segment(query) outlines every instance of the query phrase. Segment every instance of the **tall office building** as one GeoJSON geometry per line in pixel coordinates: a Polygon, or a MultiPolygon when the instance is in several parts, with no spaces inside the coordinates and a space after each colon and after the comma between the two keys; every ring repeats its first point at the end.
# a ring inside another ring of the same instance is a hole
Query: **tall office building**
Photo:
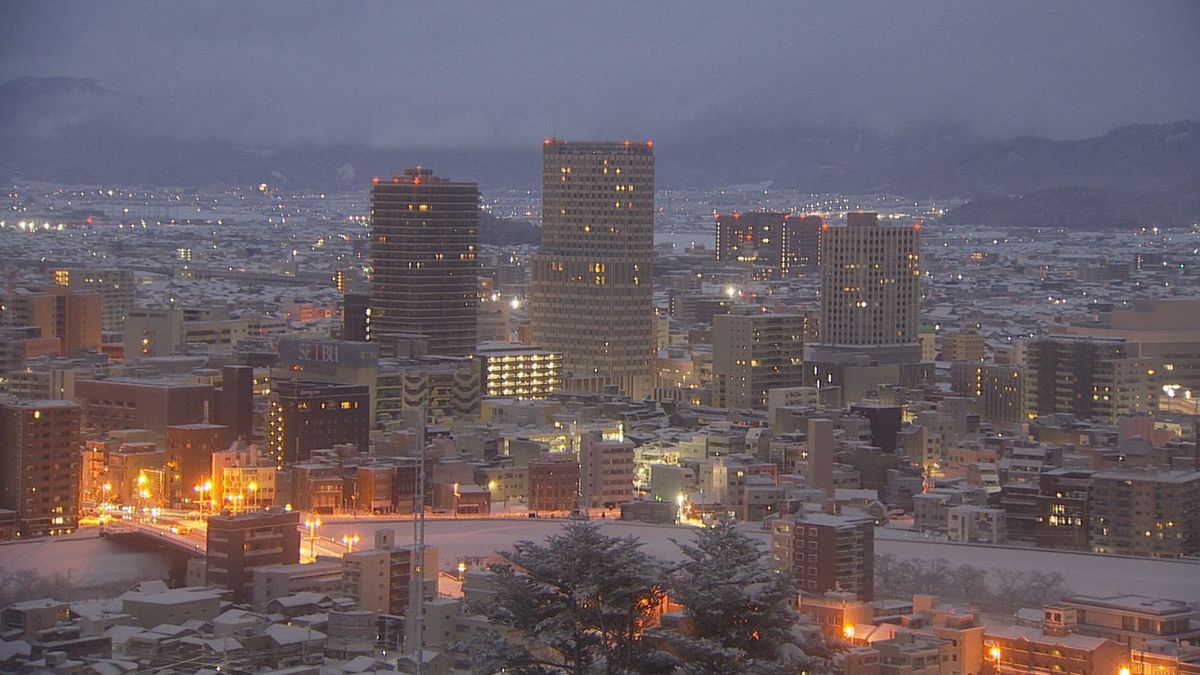
{"type": "Polygon", "coordinates": [[[823,223],[820,240],[821,296],[820,341],[805,347],[805,384],[811,386],[837,386],[842,388],[843,403],[852,403],[870,395],[874,387],[884,383],[914,386],[932,377],[932,367],[921,366],[921,349],[918,336],[920,292],[920,225],[881,225],[875,212],[852,212],[847,214],[847,225],[832,226],[823,223]]]}
{"type": "Polygon", "coordinates": [[[16,529],[21,537],[30,537],[71,533],[77,526],[82,444],[79,406],[72,402],[55,400],[0,403],[0,508],[16,511],[16,529]]]}
{"type": "Polygon", "coordinates": [[[1025,411],[1029,419],[1057,413],[1070,413],[1079,418],[1115,424],[1120,417],[1150,412],[1155,409],[1156,398],[1153,362],[1137,356],[1138,346],[1114,337],[1052,335],[1024,341],[1025,356],[1024,387],[1025,411]]]}
{"type": "Polygon", "coordinates": [[[824,221],[820,216],[791,214],[779,212],[758,211],[741,213],[737,212],[716,215],[716,260],[723,262],[745,262],[763,268],[765,277],[790,276],[816,269],[818,264],[821,227],[824,221]]]}
{"type": "Polygon", "coordinates": [[[387,181],[375,180],[372,190],[372,288],[369,312],[371,331],[420,333],[429,336],[429,353],[436,355],[465,356],[473,352],[476,342],[477,306],[477,242],[479,217],[477,184],[451,181],[435,176],[427,169],[417,167],[387,181]]]}
{"type": "Polygon", "coordinates": [[[550,139],[543,144],[542,234],[540,252],[534,256],[530,297],[532,341],[547,350],[564,354],[564,368],[574,377],[601,377],[631,396],[643,396],[652,387],[651,358],[653,351],[652,257],[654,205],[654,163],[652,143],[571,143],[550,139]]]}
{"type": "Polygon", "coordinates": [[[875,213],[852,212],[847,214],[847,225],[823,228],[821,239],[822,262],[821,317],[822,344],[842,347],[915,346],[918,341],[918,318],[920,295],[919,225],[881,225],[875,213]]]}
{"type": "Polygon", "coordinates": [[[134,276],[131,270],[112,269],[80,268],[74,269],[64,268],[53,270],[53,278],[55,283],[75,291],[93,291],[101,294],[101,319],[103,332],[123,332],[125,316],[134,306],[134,276]]]}
{"type": "Polygon", "coordinates": [[[766,409],[769,390],[776,388],[796,387],[803,384],[803,345],[810,326],[809,316],[802,314],[764,314],[757,311],[713,316],[713,405],[737,409],[757,408],[766,409]]]}
{"type": "Polygon", "coordinates": [[[268,418],[267,441],[269,451],[280,466],[309,459],[313,450],[330,448],[337,444],[352,443],[362,452],[368,449],[370,428],[370,394],[367,386],[296,380],[285,380],[274,382],[268,399],[268,418]]]}

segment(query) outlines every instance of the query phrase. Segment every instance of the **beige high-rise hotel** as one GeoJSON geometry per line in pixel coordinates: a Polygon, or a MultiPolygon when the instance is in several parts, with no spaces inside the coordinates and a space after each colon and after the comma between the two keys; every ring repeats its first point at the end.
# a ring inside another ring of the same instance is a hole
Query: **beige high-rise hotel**
{"type": "Polygon", "coordinates": [[[563,354],[564,369],[574,378],[595,378],[637,398],[650,392],[653,347],[652,262],[654,206],[654,162],[651,142],[577,143],[550,139],[544,143],[541,247],[533,262],[530,304],[533,342],[544,349],[563,354]]]}

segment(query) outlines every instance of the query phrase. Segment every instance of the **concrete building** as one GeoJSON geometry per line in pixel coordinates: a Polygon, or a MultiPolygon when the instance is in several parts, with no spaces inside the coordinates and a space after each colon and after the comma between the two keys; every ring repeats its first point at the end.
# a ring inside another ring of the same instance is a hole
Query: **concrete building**
{"type": "Polygon", "coordinates": [[[213,387],[181,379],[155,379],[112,377],[112,378],[76,380],[76,400],[81,404],[85,428],[99,431],[140,428],[165,434],[166,426],[205,423],[209,421],[214,393],[213,387]]]}
{"type": "Polygon", "coordinates": [[[479,214],[479,193],[477,184],[451,181],[434,175],[430,170],[417,167],[389,180],[374,179],[372,189],[372,231],[371,260],[373,269],[370,312],[371,332],[409,331],[430,336],[429,354],[465,357],[475,349],[477,327],[477,249],[479,214]]]}
{"type": "Polygon", "coordinates": [[[763,314],[756,311],[713,316],[713,403],[718,406],[737,409],[750,408],[766,409],[768,401],[768,393],[771,389],[796,387],[802,384],[804,375],[803,350],[805,337],[810,334],[810,317],[803,314],[763,314]]]}
{"type": "Polygon", "coordinates": [[[874,524],[872,519],[821,514],[792,515],[788,514],[772,524],[772,555],[777,568],[791,571],[801,592],[811,594],[839,591],[854,594],[858,599],[869,600],[873,598],[874,568],[874,524]]]}
{"type": "Polygon", "coordinates": [[[353,600],[357,609],[401,616],[409,604],[413,579],[421,573],[425,584],[436,583],[437,567],[437,549],[432,547],[425,547],[423,567],[419,562],[414,546],[396,546],[394,539],[396,533],[388,528],[375,531],[374,548],[345,553],[342,560],[343,594],[353,600]]]}
{"type": "Polygon", "coordinates": [[[375,343],[300,337],[281,337],[276,345],[280,360],[272,369],[272,380],[299,379],[310,381],[366,386],[370,397],[370,418],[373,424],[377,419],[379,372],[379,345],[375,343]]]}
{"type": "Polygon", "coordinates": [[[299,564],[300,543],[300,512],[271,509],[233,514],[227,512],[207,518],[206,574],[207,584],[231,590],[235,601],[249,602],[253,569],[266,566],[299,564]]]}
{"type": "Polygon", "coordinates": [[[605,440],[601,431],[593,430],[582,435],[580,447],[580,484],[581,506],[587,508],[613,508],[622,503],[633,499],[633,484],[635,472],[634,445],[631,441],[615,440],[605,440]]]}
{"type": "Polygon", "coordinates": [[[1061,612],[1060,628],[1064,630],[1107,639],[1137,650],[1144,649],[1149,641],[1194,642],[1200,637],[1200,613],[1195,605],[1182,600],[1118,594],[1106,596],[1075,595],[1065,598],[1051,607],[1061,612]]]}
{"type": "Polygon", "coordinates": [[[280,465],[307,460],[313,450],[333,447],[339,444],[354,443],[361,452],[369,448],[370,418],[369,414],[370,396],[366,386],[316,382],[301,380],[274,381],[268,400],[268,418],[267,441],[268,451],[280,465]]]}
{"type": "Polygon", "coordinates": [[[520,400],[538,400],[543,399],[562,388],[562,354],[531,346],[491,342],[480,344],[476,351],[481,373],[480,378],[483,396],[511,397],[520,400]]]}
{"type": "Polygon", "coordinates": [[[1089,509],[1089,538],[1091,549],[1096,552],[1159,557],[1180,557],[1200,555],[1200,471],[1171,471],[1152,469],[1141,470],[1119,469],[1093,473],[1089,509]]]}
{"type": "Polygon", "coordinates": [[[1025,341],[1025,407],[1029,419],[1057,413],[1070,413],[1078,418],[1115,424],[1120,417],[1148,412],[1156,409],[1156,396],[1152,363],[1137,356],[1137,345],[1129,345],[1124,339],[1083,336],[1049,336],[1025,341]]]}
{"type": "Polygon", "coordinates": [[[169,425],[165,427],[166,437],[166,463],[167,497],[176,508],[181,508],[186,504],[194,503],[200,499],[198,488],[213,480],[211,470],[213,453],[225,451],[229,445],[229,429],[224,425],[201,424],[169,425]]]}
{"type": "Polygon", "coordinates": [[[719,214],[715,216],[716,243],[715,254],[717,261],[750,263],[764,271],[761,276],[768,278],[786,277],[817,269],[819,258],[820,235],[823,219],[819,216],[809,216],[777,212],[753,211],[719,214]]]}
{"type": "Polygon", "coordinates": [[[527,466],[529,487],[528,507],[530,512],[553,512],[570,511],[580,508],[580,464],[572,452],[543,453],[539,459],[529,462],[527,466]]]}
{"type": "MultiPolygon", "coordinates": [[[[822,278],[821,295],[820,341],[805,347],[805,385],[824,387],[836,386],[854,390],[869,389],[871,384],[897,384],[911,386],[928,375],[912,368],[922,360],[918,335],[920,296],[920,225],[881,225],[876,213],[850,212],[845,226],[823,226],[820,245],[822,278]]],[[[844,396],[843,403],[860,401],[859,395],[844,396]]]]}
{"type": "Polygon", "coordinates": [[[132,271],[119,269],[79,268],[57,269],[52,272],[55,283],[75,291],[86,292],[98,292],[101,296],[101,331],[118,333],[123,331],[126,314],[134,307],[134,276],[132,271]]]}
{"type": "Polygon", "coordinates": [[[1058,468],[1042,472],[1039,476],[1039,492],[1037,498],[1035,534],[1037,545],[1042,548],[1062,548],[1074,550],[1089,550],[1090,512],[1090,495],[1093,470],[1058,468]]]}
{"type": "Polygon", "coordinates": [[[64,286],[52,285],[41,291],[16,290],[8,301],[11,305],[6,314],[6,321],[9,325],[22,326],[37,326],[41,332],[41,336],[58,338],[62,356],[72,356],[84,351],[100,349],[101,341],[102,296],[98,292],[71,290],[64,286]]]}
{"type": "Polygon", "coordinates": [[[1026,422],[1024,384],[1024,377],[1020,369],[1007,365],[983,364],[972,362],[956,362],[951,365],[951,387],[954,392],[977,400],[981,420],[1004,424],[1016,424],[1026,422]]]}
{"type": "Polygon", "coordinates": [[[78,525],[82,441],[79,406],[69,401],[25,401],[0,404],[0,508],[16,512],[16,531],[21,538],[71,533],[78,525]]]}
{"type": "Polygon", "coordinates": [[[997,508],[990,508],[972,505],[956,505],[949,508],[947,514],[947,533],[950,540],[973,543],[999,544],[1007,540],[1005,510],[997,508]]]}
{"type": "Polygon", "coordinates": [[[461,420],[478,414],[480,409],[481,387],[479,363],[472,358],[440,356],[422,356],[414,358],[381,360],[377,386],[377,420],[380,425],[402,420],[407,411],[424,411],[427,423],[440,423],[454,419],[461,420]]]}
{"type": "Polygon", "coordinates": [[[651,361],[654,351],[652,285],[654,190],[654,157],[651,143],[571,143],[550,139],[543,145],[542,235],[539,253],[534,256],[530,292],[531,342],[564,356],[564,368],[576,377],[597,375],[631,396],[642,397],[652,388],[651,361]]]}

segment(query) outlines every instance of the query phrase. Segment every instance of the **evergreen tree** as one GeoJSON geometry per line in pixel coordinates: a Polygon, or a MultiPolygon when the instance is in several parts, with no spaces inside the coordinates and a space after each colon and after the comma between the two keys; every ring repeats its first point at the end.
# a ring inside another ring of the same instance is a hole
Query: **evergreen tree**
{"type": "Polygon", "coordinates": [[[670,584],[672,600],[684,605],[686,620],[681,631],[658,631],[682,672],[702,674],[823,672],[828,669],[828,661],[809,652],[825,651],[824,645],[808,645],[798,625],[799,616],[793,605],[796,595],[790,576],[773,570],[769,557],[757,541],[739,532],[734,523],[722,521],[712,527],[698,531],[695,545],[677,543],[687,559],[675,570],[670,584]]]}
{"type": "Polygon", "coordinates": [[[615,675],[634,672],[654,659],[642,639],[642,630],[664,596],[660,584],[663,574],[660,564],[641,550],[641,543],[632,537],[620,538],[603,535],[597,524],[578,522],[566,525],[562,534],[548,537],[545,545],[525,540],[516,544],[513,551],[502,554],[509,564],[493,565],[497,594],[493,602],[481,609],[493,623],[506,627],[505,635],[492,634],[467,645],[476,673],[558,673],[615,675]]]}

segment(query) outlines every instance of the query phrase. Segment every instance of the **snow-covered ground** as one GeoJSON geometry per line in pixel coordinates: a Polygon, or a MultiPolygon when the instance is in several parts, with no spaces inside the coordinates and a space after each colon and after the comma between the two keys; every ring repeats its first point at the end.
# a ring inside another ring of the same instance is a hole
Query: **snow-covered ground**
{"type": "Polygon", "coordinates": [[[168,575],[168,556],[154,551],[131,550],[99,537],[93,532],[84,531],[81,535],[61,538],[46,538],[0,545],[0,572],[7,574],[32,569],[42,580],[60,579],[65,581],[56,597],[67,600],[95,597],[98,591],[106,591],[119,586],[131,586],[141,581],[155,579],[165,579],[168,575]]]}
{"type": "MultiPolygon", "coordinates": [[[[1090,594],[1127,593],[1200,601],[1200,563],[1071,553],[1031,549],[963,545],[944,542],[894,539],[891,532],[876,538],[876,553],[893,555],[901,559],[946,559],[956,564],[968,564],[984,569],[1008,568],[1062,573],[1071,591],[1090,594]]],[[[166,577],[166,556],[153,552],[131,551],[96,537],[80,536],[0,545],[0,571],[35,569],[45,577],[70,574],[70,586],[86,589],[166,577]]],[[[549,519],[440,519],[428,523],[426,542],[439,549],[439,566],[449,571],[464,559],[486,559],[524,539],[539,540],[558,532],[566,521],[549,519]]],[[[605,532],[617,536],[631,535],[643,541],[645,552],[665,560],[677,560],[681,553],[671,540],[690,541],[695,528],[600,520],[605,532]]],[[[362,547],[369,547],[375,528],[394,528],[398,544],[413,541],[412,522],[378,521],[328,524],[321,526],[318,535],[339,541],[344,534],[360,534],[362,547]]],[[[769,534],[749,525],[746,531],[766,542],[769,534]]],[[[71,597],[88,597],[86,590],[71,597]]]]}
{"type": "MultiPolygon", "coordinates": [[[[1200,561],[1175,561],[1048,551],[1044,550],[979,546],[930,541],[913,541],[876,537],[876,553],[891,554],[901,559],[946,559],[955,564],[969,564],[986,570],[1000,568],[1062,573],[1071,592],[1091,594],[1129,593],[1200,601],[1200,561]]],[[[447,570],[466,558],[485,558],[494,552],[511,548],[515,542],[526,539],[539,540],[560,530],[564,521],[540,519],[521,520],[433,520],[427,525],[426,544],[439,548],[439,565],[447,570]]],[[[670,539],[688,541],[694,535],[694,528],[599,520],[607,533],[617,536],[632,535],[641,540],[647,553],[665,560],[679,560],[680,552],[670,539]]],[[[358,533],[364,542],[370,541],[374,530],[380,527],[395,527],[399,543],[412,542],[412,524],[405,523],[342,523],[324,526],[320,534],[338,539],[344,534],[358,533]]],[[[766,542],[769,538],[768,532],[748,527],[746,531],[766,542]]]]}

